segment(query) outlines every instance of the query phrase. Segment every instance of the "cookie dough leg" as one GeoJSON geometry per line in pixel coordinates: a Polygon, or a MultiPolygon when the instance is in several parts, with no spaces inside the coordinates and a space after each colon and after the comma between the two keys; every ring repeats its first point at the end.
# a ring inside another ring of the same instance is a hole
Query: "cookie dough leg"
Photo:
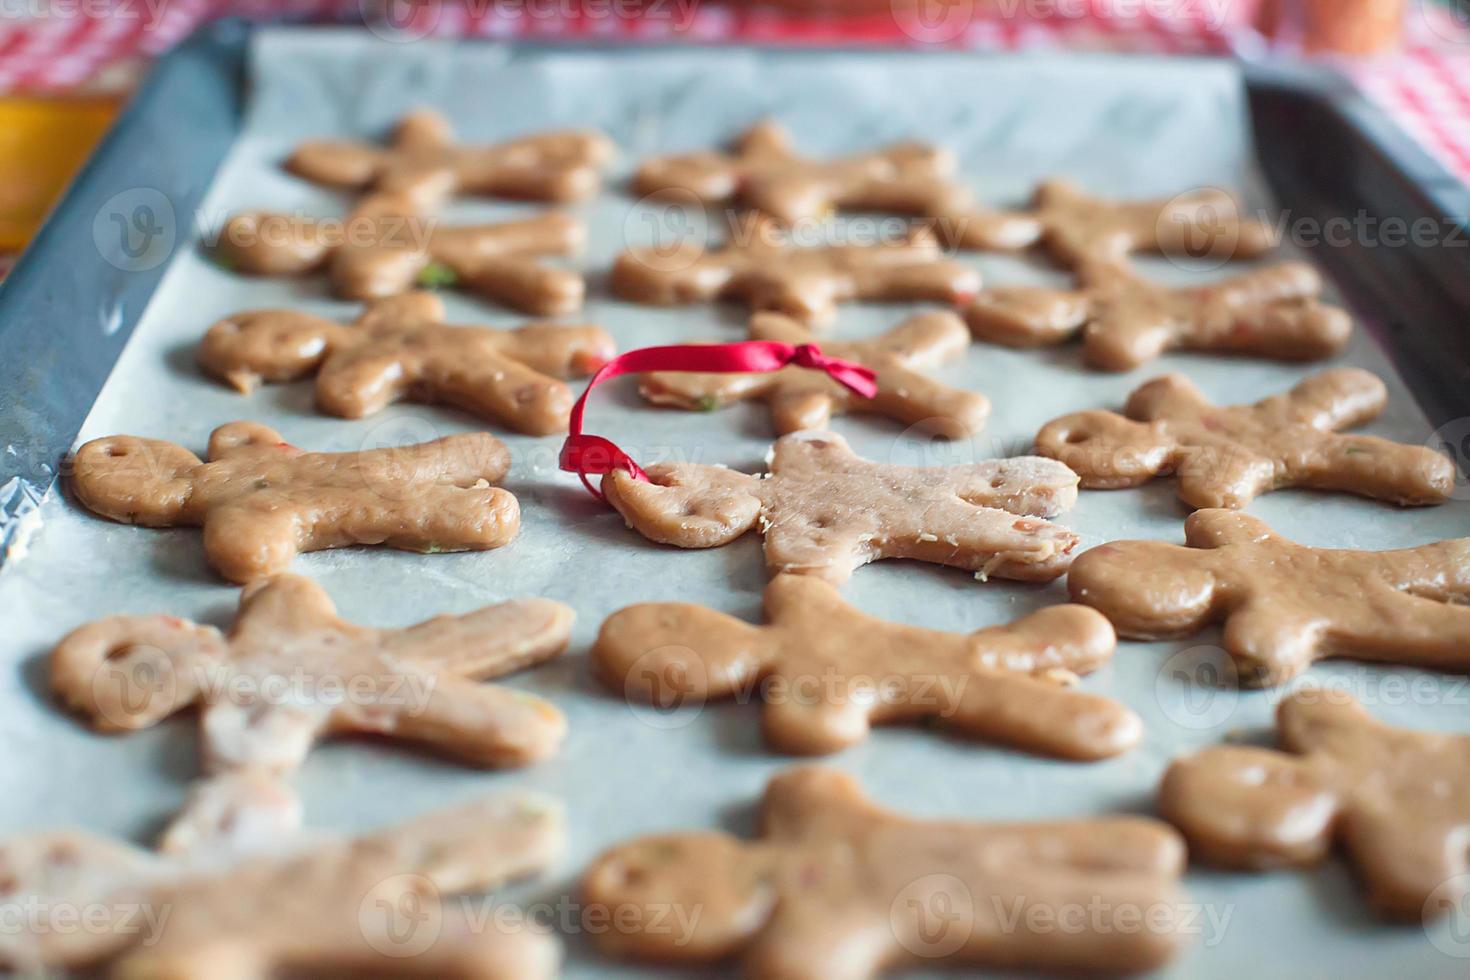
{"type": "Polygon", "coordinates": [[[503,256],[490,259],[482,259],[462,271],[466,288],[518,310],[538,316],[557,316],[571,314],[581,309],[585,293],[585,284],[581,276],[571,270],[549,267],[530,259],[503,256]]]}
{"type": "Polygon", "coordinates": [[[544,758],[556,750],[566,732],[566,720],[555,707],[540,698],[508,688],[442,677],[432,682],[428,675],[392,678],[398,693],[386,703],[377,702],[354,718],[354,727],[366,732],[380,731],[416,741],[464,761],[487,767],[509,767],[526,765],[544,758]]]}
{"type": "Polygon", "coordinates": [[[960,690],[942,693],[942,697],[956,697],[951,708],[932,713],[944,724],[974,736],[1013,746],[1023,750],[1074,760],[1095,760],[1114,756],[1136,745],[1142,734],[1142,723],[1135,714],[1117,702],[1030,677],[999,673],[962,678],[960,690]]]}
{"type": "Polygon", "coordinates": [[[1368,891],[1371,904],[1382,914],[1396,920],[1411,922],[1436,918],[1450,909],[1449,901],[1435,905],[1429,899],[1438,892],[1453,900],[1452,881],[1467,870],[1462,823],[1459,819],[1437,819],[1430,814],[1408,818],[1402,808],[1393,812],[1381,812],[1371,797],[1360,801],[1343,815],[1342,839],[1368,891]]]}

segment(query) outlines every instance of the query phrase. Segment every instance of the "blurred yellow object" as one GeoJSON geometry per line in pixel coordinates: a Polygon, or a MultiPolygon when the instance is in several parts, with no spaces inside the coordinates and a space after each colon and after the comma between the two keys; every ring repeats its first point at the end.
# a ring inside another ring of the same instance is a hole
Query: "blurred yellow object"
{"type": "Polygon", "coordinates": [[[21,250],[37,230],[48,211],[109,126],[120,105],[116,98],[21,97],[0,97],[0,252],[21,250]]]}

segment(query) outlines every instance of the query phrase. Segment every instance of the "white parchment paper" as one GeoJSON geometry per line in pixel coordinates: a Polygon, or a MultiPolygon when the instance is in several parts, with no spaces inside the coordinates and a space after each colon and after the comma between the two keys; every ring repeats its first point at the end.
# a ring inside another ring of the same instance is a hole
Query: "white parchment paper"
{"type": "MultiPolygon", "coordinates": [[[[1239,77],[1227,64],[1139,59],[763,54],[740,51],[520,51],[491,44],[389,43],[358,34],[277,30],[256,39],[249,118],[199,217],[207,229],[244,206],[340,215],[344,200],[280,171],[279,160],[304,137],[377,134],[405,109],[427,102],[450,114],[465,140],[488,140],[559,125],[603,128],[624,153],[607,194],[578,210],[592,223],[591,247],[576,262],[593,286],[584,318],[605,324],[624,348],[690,339],[740,339],[744,312],[731,308],[646,309],[607,299],[602,276],[619,248],[650,239],[662,214],[625,196],[622,179],[644,155],[716,145],[764,114],[778,115],[814,154],[860,150],[891,138],[923,137],[953,146],[977,192],[992,203],[1021,202],[1038,178],[1066,173],[1109,195],[1165,195],[1202,184],[1239,187],[1260,207],[1239,77]]],[[[511,682],[554,700],[570,718],[570,737],[558,757],[526,772],[482,773],[390,744],[339,741],[317,748],[297,780],[314,828],[363,829],[492,791],[531,786],[562,798],[570,809],[571,853],[559,873],[508,894],[553,905],[560,921],[577,922],[571,886],[581,866],[604,847],[629,836],[675,828],[751,830],[752,805],[768,776],[792,762],[762,747],[756,705],[719,705],[666,717],[633,710],[589,680],[584,651],[606,614],[640,600],[690,600],[754,619],[766,579],[756,535],[719,550],[685,552],[651,546],[553,467],[559,440],[506,436],[516,459],[509,485],[523,501],[524,529],[512,546],[486,554],[420,556],[377,549],[307,555],[294,566],[324,584],[349,619],[394,626],[519,595],[547,595],[573,604],[580,619],[567,657],[511,682]]],[[[0,832],[69,824],[145,841],[179,804],[199,765],[191,717],[123,737],[97,737],[60,711],[45,692],[44,653],[65,630],[108,613],[161,611],[225,625],[237,594],[206,567],[197,530],[148,531],[98,520],[55,492],[25,556],[0,573],[0,832]]],[[[1201,682],[1226,663],[1212,631],[1178,644],[1123,644],[1113,664],[1083,683],[1133,706],[1148,726],[1144,744],[1118,759],[1091,765],[1050,761],[917,729],[884,729],[827,763],[854,772],[880,801],[917,815],[1007,820],[1150,811],[1157,780],[1170,757],[1232,736],[1265,737],[1277,695],[1213,689],[1201,682]]],[[[120,432],[172,439],[201,451],[212,427],[237,418],[264,420],[300,446],[331,451],[415,441],[476,427],[454,411],[405,405],[355,423],[314,414],[310,382],[270,387],[245,398],[199,374],[192,350],[211,321],[240,309],[283,305],[351,319],[357,307],[330,299],[319,281],[245,280],[211,265],[183,232],[172,265],[83,431],[82,439],[120,432]]],[[[1446,933],[1380,926],[1367,912],[1346,864],[1335,860],[1316,870],[1260,877],[1192,871],[1186,884],[1201,908],[1195,945],[1165,973],[1172,977],[1464,976],[1446,933]]],[[[1203,356],[1175,355],[1127,376],[1085,371],[1075,347],[1025,353],[978,345],[940,377],[988,393],[996,406],[988,430],[971,445],[930,447],[883,420],[844,418],[835,425],[868,457],[940,464],[1023,450],[1043,422],[1079,408],[1117,407],[1132,387],[1159,372],[1185,370],[1217,401],[1248,401],[1290,387],[1304,368],[1203,356]]],[[[1065,599],[1065,585],[980,584],[963,573],[903,562],[860,569],[844,594],[868,613],[949,630],[974,630],[1065,599]]],[[[590,429],[613,437],[645,462],[671,455],[756,469],[771,440],[764,408],[746,405],[713,416],[645,409],[628,386],[611,385],[595,397],[590,429]]],[[[1467,533],[1465,501],[1406,511],[1350,497],[1286,491],[1258,500],[1250,511],[1308,544],[1383,549],[1467,533]]],[[[1346,685],[1390,723],[1470,731],[1470,694],[1458,678],[1333,663],[1313,668],[1312,680],[1346,685]]],[[[1184,513],[1168,480],[1136,491],[1087,493],[1063,520],[1090,545],[1117,538],[1181,539],[1184,513]]],[[[1393,404],[1367,431],[1419,443],[1430,429],[1373,345],[1361,332],[1344,359],[1387,377],[1393,404]]],[[[993,283],[1062,281],[1043,262],[965,254],[993,283]]],[[[838,335],[871,335],[920,307],[845,307],[838,335]]],[[[650,975],[595,959],[583,929],[568,936],[569,977],[650,975]]],[[[518,317],[451,293],[451,320],[512,325],[518,317]]],[[[444,217],[465,221],[533,212],[533,206],[457,201],[444,217]]],[[[1185,280],[1219,274],[1152,264],[1149,271],[1185,280]]]]}

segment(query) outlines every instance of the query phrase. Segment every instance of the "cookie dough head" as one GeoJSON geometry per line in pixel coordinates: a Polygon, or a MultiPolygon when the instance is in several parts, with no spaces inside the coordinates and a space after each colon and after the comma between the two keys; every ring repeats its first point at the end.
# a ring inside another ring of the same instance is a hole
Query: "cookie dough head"
{"type": "Polygon", "coordinates": [[[184,519],[194,491],[193,471],[203,463],[197,456],[183,447],[171,442],[127,436],[112,436],[89,441],[77,450],[73,460],[72,487],[78,498],[89,509],[119,522],[154,527],[169,526],[184,519]]]}
{"type": "Polygon", "coordinates": [[[723,958],[741,951],[764,924],[776,896],[762,880],[762,863],[756,849],[724,833],[672,834],[641,839],[619,846],[600,857],[587,871],[582,882],[583,899],[592,907],[616,910],[619,915],[635,917],[636,927],[611,930],[603,935],[604,948],[614,955],[636,958],[656,958],[697,963],[723,958]]]}

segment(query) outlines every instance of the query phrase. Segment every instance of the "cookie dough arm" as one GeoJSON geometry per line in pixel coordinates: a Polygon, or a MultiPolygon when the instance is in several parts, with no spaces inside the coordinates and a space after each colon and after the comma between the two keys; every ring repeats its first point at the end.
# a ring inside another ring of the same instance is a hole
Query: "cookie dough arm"
{"type": "Polygon", "coordinates": [[[1455,880],[1466,873],[1467,862],[1464,850],[1464,821],[1410,813],[1382,801],[1369,798],[1359,800],[1343,814],[1342,841],[1368,891],[1369,901],[1380,914],[1397,921],[1412,922],[1427,921],[1445,914],[1460,901],[1465,889],[1455,880]],[[1430,900],[1437,896],[1443,896],[1439,903],[1430,900]]]}
{"type": "Polygon", "coordinates": [[[1055,670],[1087,674],[1110,661],[1116,649],[1116,635],[1106,617],[1086,606],[1065,604],[1050,606],[1008,624],[974,631],[967,639],[976,663],[985,669],[1034,674],[1055,670]]]}
{"type": "Polygon", "coordinates": [[[971,735],[1028,751],[1078,761],[1091,761],[1112,757],[1136,745],[1143,731],[1140,719],[1122,704],[1107,698],[1069,689],[1049,680],[998,672],[981,672],[958,678],[961,685],[950,709],[934,713],[941,723],[971,735]]]}
{"type": "Polygon", "coordinates": [[[458,269],[466,288],[488,298],[529,314],[540,316],[568,315],[581,309],[586,290],[585,283],[580,275],[570,270],[545,266],[532,259],[509,256],[497,256],[479,259],[458,269]]]}
{"type": "Polygon", "coordinates": [[[482,684],[445,675],[423,675],[394,677],[395,696],[364,711],[336,712],[334,730],[359,731],[409,739],[474,765],[497,768],[526,766],[552,755],[565,736],[567,722],[559,710],[539,697],[498,685],[482,684]]]}
{"type": "Polygon", "coordinates": [[[1407,506],[1439,504],[1448,499],[1454,490],[1456,475],[1454,463],[1447,457],[1425,446],[1413,446],[1371,436],[1329,436],[1312,446],[1300,447],[1302,451],[1289,461],[1289,469],[1297,485],[1318,489],[1342,491],[1407,506]]]}
{"type": "Polygon", "coordinates": [[[933,301],[952,305],[970,301],[981,290],[981,279],[978,272],[957,261],[943,259],[936,261],[926,261],[903,265],[876,265],[870,269],[856,270],[854,298],[860,300],[897,301],[933,301]]]}
{"type": "MultiPolygon", "coordinates": [[[[877,369],[877,394],[872,400],[844,394],[849,409],[879,414],[946,439],[960,439],[976,434],[983,429],[990,413],[990,400],[982,394],[950,386],[897,363],[881,363],[877,369]]],[[[825,428],[824,424],[807,426],[811,428],[825,428]]]]}

